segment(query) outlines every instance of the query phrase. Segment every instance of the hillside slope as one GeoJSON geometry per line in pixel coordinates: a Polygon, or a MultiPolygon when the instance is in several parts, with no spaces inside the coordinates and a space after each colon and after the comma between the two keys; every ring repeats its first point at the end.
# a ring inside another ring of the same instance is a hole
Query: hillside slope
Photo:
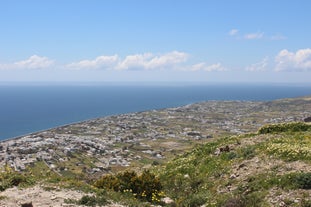
{"type": "Polygon", "coordinates": [[[109,203],[128,206],[146,206],[155,205],[178,206],[296,206],[311,206],[310,196],[311,168],[311,136],[310,125],[301,122],[311,117],[311,97],[304,97],[266,102],[222,101],[209,101],[176,108],[148,111],[96,119],[32,134],[12,140],[0,142],[0,170],[0,206],[11,207],[19,206],[23,202],[33,202],[35,206],[74,206],[85,204],[92,206],[103,206],[109,203]],[[151,173],[140,174],[147,168],[151,173]],[[109,174],[107,183],[102,176],[109,174]],[[99,178],[106,182],[97,182],[99,178]],[[172,203],[165,204],[165,200],[172,203]]]}
{"type": "Polygon", "coordinates": [[[288,123],[286,124],[270,125],[261,128],[258,133],[227,137],[215,141],[196,148],[170,162],[159,171],[160,177],[169,196],[174,199],[178,206],[200,206],[200,205],[213,206],[311,206],[311,126],[304,123],[288,123]]]}

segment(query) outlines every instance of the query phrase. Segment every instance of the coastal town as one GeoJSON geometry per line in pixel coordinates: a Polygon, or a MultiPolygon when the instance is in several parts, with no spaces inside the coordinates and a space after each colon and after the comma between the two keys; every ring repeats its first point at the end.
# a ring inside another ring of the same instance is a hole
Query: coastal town
{"type": "Polygon", "coordinates": [[[23,171],[38,162],[42,162],[52,171],[62,176],[70,174],[85,174],[93,177],[97,177],[103,174],[130,167],[135,168],[145,167],[149,165],[156,165],[169,159],[199,144],[207,142],[211,139],[216,139],[221,136],[236,135],[245,133],[254,132],[260,127],[266,124],[307,120],[311,115],[311,99],[291,99],[280,101],[265,102],[245,101],[211,101],[187,105],[181,107],[133,113],[119,115],[95,119],[47,130],[0,142],[0,168],[8,166],[17,171],[23,171]]]}

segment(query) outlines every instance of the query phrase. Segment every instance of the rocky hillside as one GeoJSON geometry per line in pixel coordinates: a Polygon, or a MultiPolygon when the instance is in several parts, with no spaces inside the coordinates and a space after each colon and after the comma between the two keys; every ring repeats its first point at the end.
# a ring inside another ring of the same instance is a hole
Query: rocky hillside
{"type": "Polygon", "coordinates": [[[168,163],[162,168],[158,172],[168,195],[176,202],[177,206],[249,206],[311,206],[311,125],[303,123],[286,123],[261,127],[257,133],[226,137],[198,147],[168,163]]]}
{"type": "Polygon", "coordinates": [[[29,135],[16,139],[2,142],[0,148],[1,157],[0,190],[0,206],[13,207],[32,202],[33,206],[185,206],[304,206],[311,206],[311,129],[307,121],[311,114],[311,99],[307,97],[302,98],[279,100],[268,102],[214,101],[199,103],[177,108],[135,113],[92,120],[29,135]]]}

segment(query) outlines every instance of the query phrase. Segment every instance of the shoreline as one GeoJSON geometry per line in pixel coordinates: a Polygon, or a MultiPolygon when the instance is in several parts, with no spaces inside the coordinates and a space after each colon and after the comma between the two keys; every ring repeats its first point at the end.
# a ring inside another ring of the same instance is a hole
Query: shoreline
{"type": "MultiPolygon", "coordinates": [[[[183,105],[174,107],[162,108],[146,110],[133,112],[123,113],[110,115],[99,117],[87,119],[79,121],[73,122],[66,124],[48,128],[32,132],[17,136],[11,138],[7,138],[0,140],[0,143],[8,141],[15,140],[28,136],[34,135],[40,133],[41,133],[59,128],[66,127],[79,124],[83,124],[84,122],[95,121],[99,119],[104,119],[112,117],[126,115],[131,114],[142,113],[146,112],[163,110],[168,109],[173,109],[190,105],[195,104],[197,103],[191,103],[189,104],[183,105]]],[[[202,102],[196,102],[199,103],[207,102],[209,101],[204,101],[202,102]]],[[[216,101],[214,100],[209,100],[212,101],[216,101]]]]}
{"type": "Polygon", "coordinates": [[[195,104],[197,104],[209,102],[225,102],[229,101],[234,102],[245,102],[266,103],[268,102],[281,100],[294,99],[302,98],[311,99],[311,95],[306,95],[308,96],[290,97],[285,98],[270,100],[209,100],[197,102],[193,102],[191,103],[173,107],[161,108],[146,110],[132,112],[116,114],[92,118],[79,121],[72,122],[65,124],[36,131],[20,135],[13,137],[1,139],[0,142],[1,143],[8,141],[21,139],[21,138],[41,133],[59,128],[68,127],[73,125],[82,124],[86,122],[93,121],[95,121],[99,119],[105,119],[111,117],[120,116],[124,115],[140,113],[153,111],[166,110],[178,108],[188,106],[195,104]]]}
{"type": "Polygon", "coordinates": [[[66,91],[59,87],[52,87],[40,88],[34,86],[34,90],[30,88],[19,86],[2,90],[4,100],[1,105],[0,113],[2,116],[0,120],[1,125],[0,130],[0,141],[15,139],[27,135],[55,128],[78,123],[92,119],[122,114],[174,107],[179,107],[188,104],[214,100],[221,101],[225,100],[248,101],[270,101],[282,98],[295,97],[303,96],[310,93],[310,87],[305,87],[301,89],[298,87],[285,87],[274,87],[250,84],[254,87],[245,87],[237,85],[230,87],[231,83],[214,87],[205,86],[203,87],[188,85],[179,88],[168,86],[156,87],[152,86],[136,88],[136,87],[113,87],[113,90],[108,89],[103,86],[92,88],[82,86],[80,87],[66,87],[66,91]]]}
{"type": "Polygon", "coordinates": [[[99,169],[106,171],[128,167],[133,163],[139,165],[146,159],[151,163],[163,160],[191,148],[196,144],[202,144],[210,139],[233,135],[238,135],[257,131],[262,125],[278,123],[300,121],[307,117],[311,117],[311,98],[300,98],[277,100],[269,102],[257,101],[211,101],[189,104],[179,107],[128,113],[86,120],[28,134],[0,141],[0,154],[3,159],[0,162],[0,166],[8,164],[17,171],[23,171],[27,166],[40,160],[46,161],[51,168],[57,168],[58,172],[63,172],[62,167],[59,161],[66,161],[68,157],[76,153],[88,160],[90,157],[96,165],[91,169],[86,162],[80,161],[71,169],[82,170],[87,167],[89,174],[95,176],[99,169]]]}
{"type": "Polygon", "coordinates": [[[206,100],[208,101],[195,102],[179,106],[163,108],[154,109],[138,111],[125,113],[116,114],[110,115],[94,118],[87,119],[79,121],[73,122],[66,124],[48,128],[32,132],[17,136],[0,140],[0,143],[8,141],[15,140],[28,136],[34,135],[40,133],[41,133],[59,128],[66,127],[79,124],[83,124],[84,122],[95,121],[99,119],[103,119],[125,115],[141,113],[155,111],[166,110],[175,109],[177,108],[189,106],[195,104],[199,104],[209,102],[225,102],[229,101],[234,102],[269,102],[267,101],[262,101],[234,100],[206,100]]]}
{"type": "Polygon", "coordinates": [[[119,114],[117,115],[110,115],[102,117],[88,119],[80,121],[68,123],[68,124],[61,125],[53,127],[40,130],[28,133],[14,137],[10,138],[7,138],[0,140],[0,144],[2,142],[13,140],[16,140],[24,137],[34,135],[40,133],[41,133],[52,130],[59,128],[66,127],[77,124],[83,124],[81,123],[86,122],[103,118],[106,118],[114,116],[122,115],[123,114],[119,114]]]}

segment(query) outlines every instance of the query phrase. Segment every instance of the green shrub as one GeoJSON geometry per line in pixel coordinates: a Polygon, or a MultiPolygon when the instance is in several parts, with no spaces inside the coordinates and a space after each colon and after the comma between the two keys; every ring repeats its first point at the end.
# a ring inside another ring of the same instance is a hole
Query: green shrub
{"type": "Polygon", "coordinates": [[[20,174],[15,174],[11,176],[10,179],[10,185],[13,186],[18,186],[23,183],[26,183],[27,182],[27,178],[24,176],[20,174]]]}
{"type": "Polygon", "coordinates": [[[293,122],[289,123],[273,124],[262,126],[258,131],[259,134],[279,133],[282,132],[295,132],[306,131],[310,129],[311,129],[311,125],[307,124],[303,122],[293,122]]]}
{"type": "Polygon", "coordinates": [[[252,145],[248,145],[250,146],[247,146],[243,148],[240,149],[241,156],[246,159],[250,159],[254,157],[255,156],[256,146],[252,145]]]}
{"type": "Polygon", "coordinates": [[[302,199],[300,203],[300,206],[303,207],[311,207],[311,200],[302,199]]]}
{"type": "Polygon", "coordinates": [[[0,191],[3,191],[8,188],[15,186],[27,186],[31,185],[35,183],[33,176],[16,172],[10,170],[6,170],[5,172],[0,173],[0,191]]]}
{"type": "Polygon", "coordinates": [[[224,204],[223,204],[220,206],[227,207],[246,207],[244,201],[239,197],[233,197],[235,198],[230,198],[226,200],[224,204]]]}
{"type": "Polygon", "coordinates": [[[264,196],[265,197],[263,193],[259,192],[253,192],[248,194],[243,197],[243,202],[245,205],[246,206],[259,207],[264,206],[263,204],[264,200],[264,196]]]}
{"type": "Polygon", "coordinates": [[[298,188],[305,189],[311,189],[311,172],[307,172],[309,173],[300,173],[295,175],[297,176],[293,176],[293,180],[295,184],[298,188]]]}
{"type": "Polygon", "coordinates": [[[196,194],[189,195],[189,196],[183,203],[184,206],[193,207],[201,206],[207,202],[207,198],[204,194],[200,193],[196,193],[196,194]]]}
{"type": "MultiPolygon", "coordinates": [[[[271,187],[276,186],[286,189],[311,189],[311,172],[307,172],[309,173],[290,173],[282,175],[264,174],[262,174],[250,177],[246,186],[243,187],[247,189],[247,190],[253,192],[270,189],[271,187]]],[[[242,188],[242,192],[246,191],[242,188]]]]}
{"type": "Polygon", "coordinates": [[[104,175],[103,177],[98,180],[94,183],[94,186],[98,188],[102,188],[111,189],[115,191],[119,191],[119,182],[116,176],[110,175],[104,175]]]}
{"type": "Polygon", "coordinates": [[[81,197],[82,198],[78,200],[72,199],[65,199],[64,202],[66,203],[70,203],[79,205],[90,206],[104,206],[109,203],[108,202],[106,198],[102,195],[95,195],[97,196],[91,195],[85,195],[81,197]]]}
{"type": "Polygon", "coordinates": [[[237,154],[234,152],[229,152],[228,155],[228,160],[231,160],[237,158],[237,154]]]}
{"type": "Polygon", "coordinates": [[[93,196],[84,195],[78,202],[78,204],[82,205],[91,206],[95,206],[96,204],[96,198],[97,197],[93,196]]]}
{"type": "Polygon", "coordinates": [[[138,179],[137,173],[133,171],[125,171],[125,172],[117,174],[116,177],[118,185],[118,189],[114,191],[117,191],[124,192],[124,191],[132,189],[132,191],[136,191],[138,179]]]}
{"type": "Polygon", "coordinates": [[[145,170],[142,174],[138,176],[135,171],[126,171],[122,173],[118,173],[117,175],[106,175],[101,178],[94,183],[94,186],[98,188],[104,188],[113,190],[117,192],[126,193],[131,193],[137,198],[151,202],[160,202],[160,198],[162,195],[162,185],[159,180],[154,174],[149,171],[145,170]]]}

